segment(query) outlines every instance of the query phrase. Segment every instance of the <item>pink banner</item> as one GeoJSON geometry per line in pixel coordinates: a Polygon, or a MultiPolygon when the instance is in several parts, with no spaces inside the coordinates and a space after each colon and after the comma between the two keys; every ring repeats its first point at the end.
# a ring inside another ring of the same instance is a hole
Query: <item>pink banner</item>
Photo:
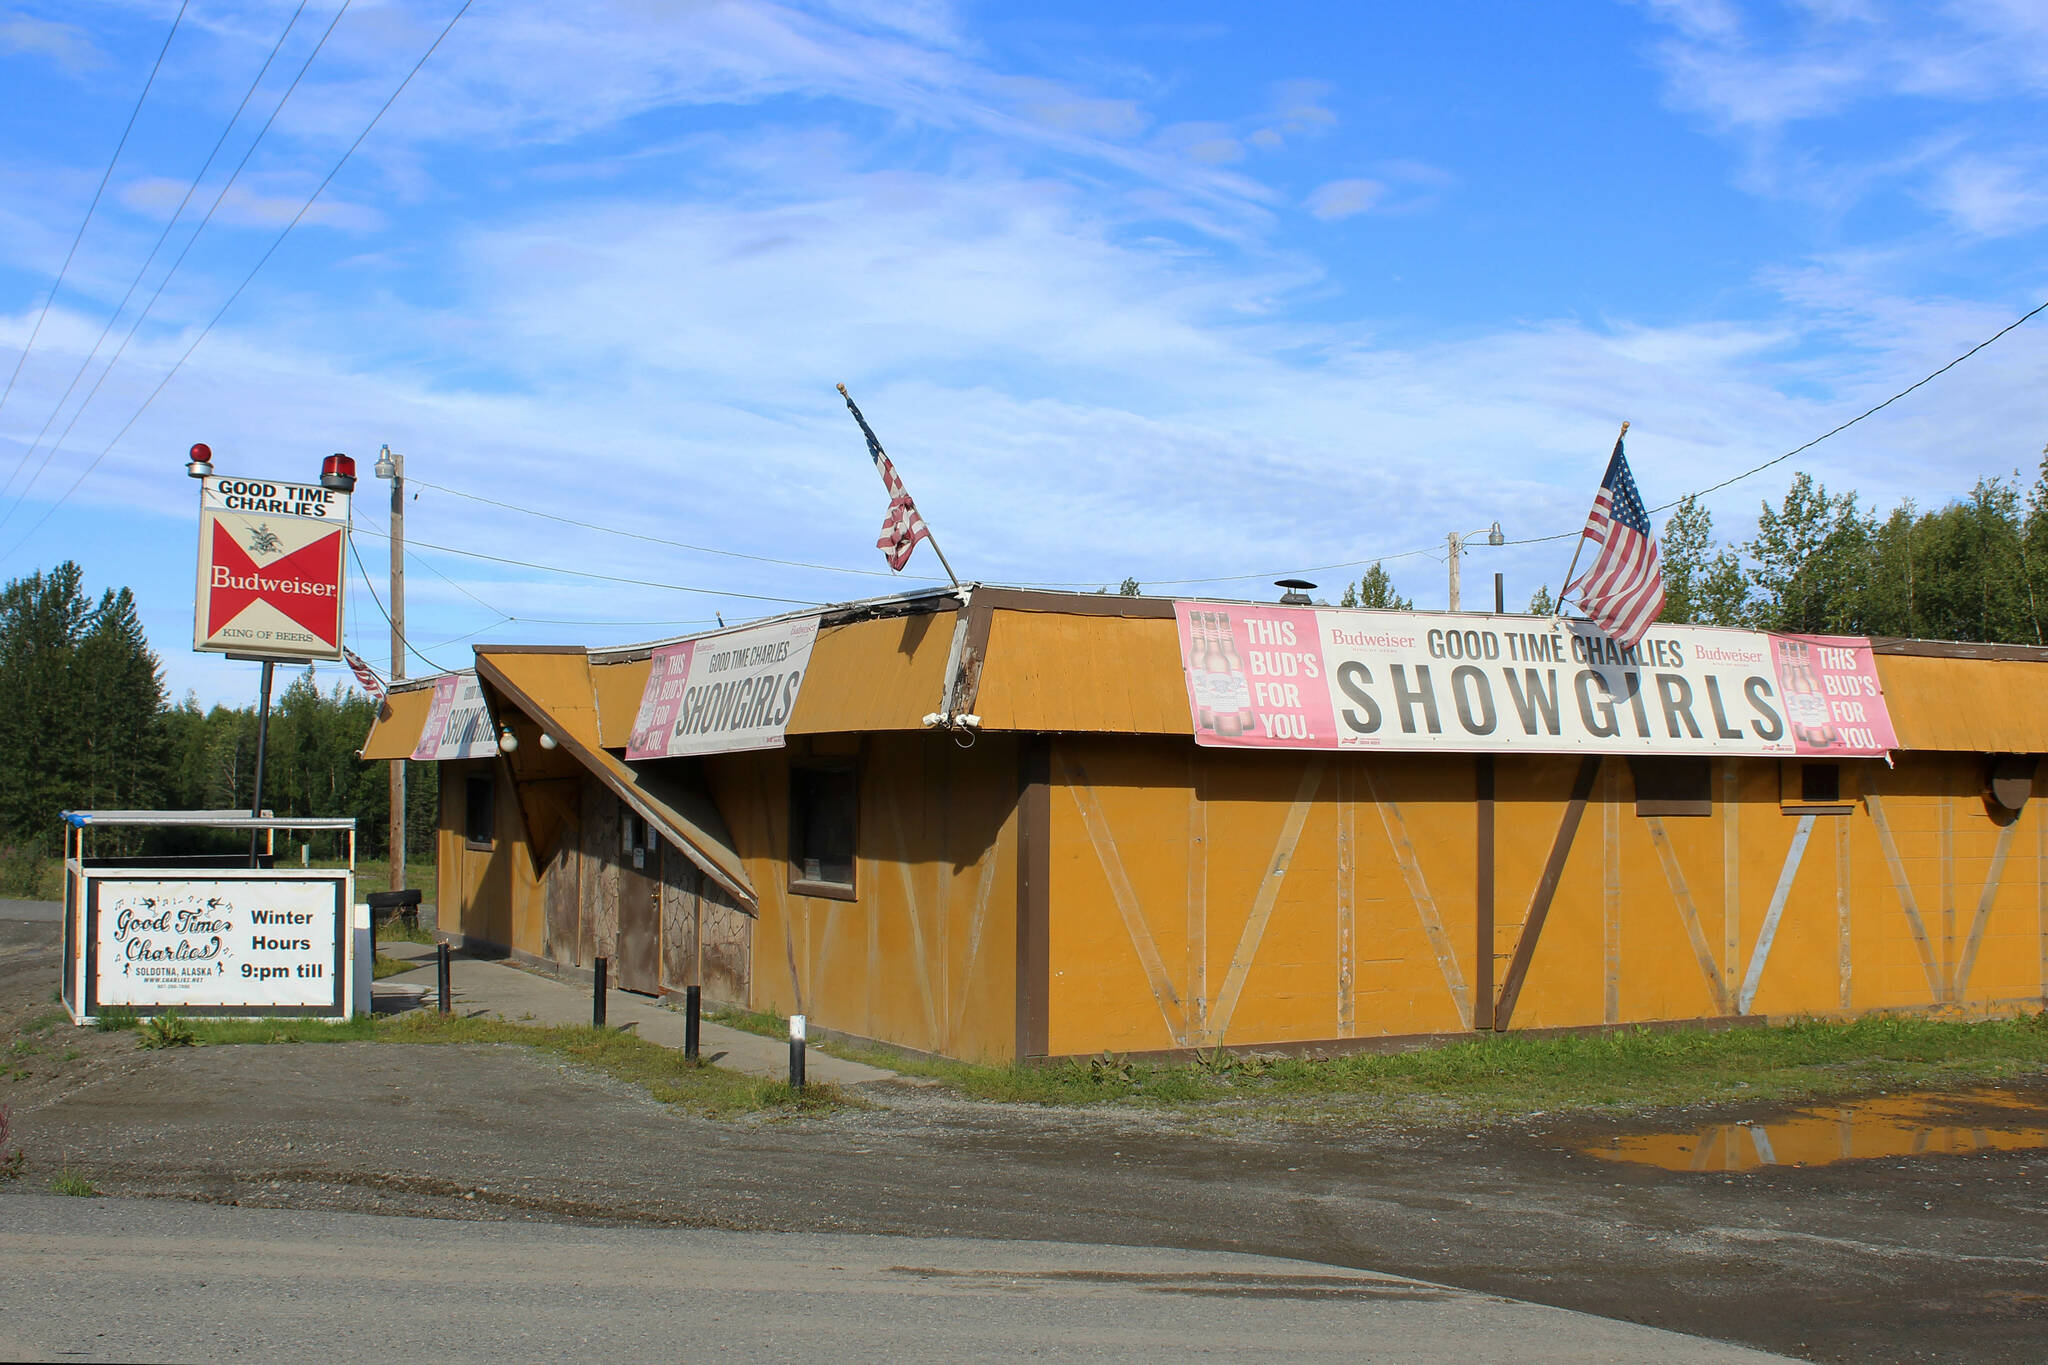
{"type": "Polygon", "coordinates": [[[435,759],[442,739],[447,731],[455,701],[458,678],[452,674],[436,679],[429,713],[423,725],[421,736],[411,757],[416,761],[430,761],[435,759]]]}
{"type": "Polygon", "coordinates": [[[649,673],[625,757],[633,761],[664,756],[680,710],[689,675],[695,640],[653,650],[649,673]]]}
{"type": "Polygon", "coordinates": [[[1897,747],[1867,639],[1819,636],[1787,637],[1773,635],[1773,657],[1785,713],[1798,754],[1834,756],[1888,750],[1897,747]]]}
{"type": "Polygon", "coordinates": [[[1197,735],[1204,745],[1255,747],[1335,747],[1336,739],[1330,692],[1325,680],[1315,610],[1299,608],[1178,603],[1176,613],[1197,735]]]}

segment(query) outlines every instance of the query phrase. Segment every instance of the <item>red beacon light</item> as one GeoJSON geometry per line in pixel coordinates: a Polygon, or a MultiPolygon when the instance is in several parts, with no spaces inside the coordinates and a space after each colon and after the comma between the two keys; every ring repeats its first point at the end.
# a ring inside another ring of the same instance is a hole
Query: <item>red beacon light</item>
{"type": "Polygon", "coordinates": [[[352,458],[345,454],[335,453],[324,459],[320,481],[323,488],[344,493],[352,492],[356,484],[356,466],[352,458]]]}
{"type": "Polygon", "coordinates": [[[189,450],[187,470],[189,476],[195,478],[204,478],[213,474],[212,453],[210,446],[204,443],[195,443],[189,450]]]}

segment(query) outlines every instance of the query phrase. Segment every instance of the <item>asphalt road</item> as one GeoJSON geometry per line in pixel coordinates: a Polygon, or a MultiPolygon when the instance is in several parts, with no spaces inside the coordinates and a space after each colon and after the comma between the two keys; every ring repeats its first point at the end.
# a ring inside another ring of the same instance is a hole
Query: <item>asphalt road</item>
{"type": "Polygon", "coordinates": [[[1346,1360],[1725,1363],[1776,1359],[1731,1346],[1417,1281],[1273,1258],[1035,1242],[488,1224],[205,1206],[175,1202],[30,1196],[8,1199],[0,1232],[0,1355],[8,1359],[217,1360],[237,1357],[332,1362],[404,1357],[436,1361],[713,1359],[724,1361],[946,1361],[1039,1355],[1076,1360],[1257,1357],[1270,1361],[1346,1360]]]}
{"type": "MultiPolygon", "coordinates": [[[[0,1103],[11,1103],[28,1172],[0,1194],[0,1231],[61,1171],[79,1172],[107,1193],[242,1206],[463,1220],[445,1234],[460,1241],[518,1223],[791,1234],[883,1234],[921,1240],[996,1239],[1283,1257],[1398,1275],[1823,1361],[1940,1360],[2039,1362],[2048,1333],[2048,1154],[2039,1149],[1910,1154],[1826,1166],[1674,1171],[1597,1160],[1587,1152],[1617,1126],[1548,1120],[1487,1126],[1384,1124],[1363,1106],[1349,1120],[1290,1125],[1205,1121],[1114,1106],[1074,1110],[976,1103],[924,1087],[871,1088],[873,1108],[767,1121],[714,1122],[684,1118],[638,1090],[522,1048],[343,1044],[136,1051],[131,1036],[55,1027],[4,1059],[0,1103]]],[[[52,927],[0,924],[0,1033],[48,1013],[55,966],[52,927]]],[[[1680,1124],[1744,1116],[1726,1111],[1658,1116],[1680,1124]]],[[[946,1259],[903,1255],[898,1264],[948,1268],[946,1259]]],[[[1086,1336],[1090,1321],[1066,1312],[1059,1325],[1086,1336]]],[[[2036,1081],[2031,1102],[2048,1110],[2048,1088],[2036,1081]]]]}

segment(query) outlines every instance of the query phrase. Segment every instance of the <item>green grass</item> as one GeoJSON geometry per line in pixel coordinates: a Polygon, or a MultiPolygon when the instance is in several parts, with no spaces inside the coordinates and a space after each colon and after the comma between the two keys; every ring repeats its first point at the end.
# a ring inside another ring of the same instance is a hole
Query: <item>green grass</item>
{"type": "Polygon", "coordinates": [[[429,923],[424,920],[417,924],[409,924],[396,918],[380,922],[377,926],[375,936],[378,943],[405,942],[426,945],[432,945],[438,942],[429,923]]]}
{"type": "Polygon", "coordinates": [[[135,1010],[117,1006],[101,1006],[94,1015],[94,1030],[101,1032],[113,1032],[131,1030],[139,1027],[140,1017],[135,1010]]]}
{"type": "Polygon", "coordinates": [[[101,1193],[85,1176],[67,1169],[60,1172],[50,1183],[50,1189],[54,1194],[81,1197],[98,1197],[101,1193]]]}
{"type": "Polygon", "coordinates": [[[381,980],[390,976],[415,969],[424,964],[412,960],[388,957],[380,953],[375,956],[373,964],[373,980],[381,980]]]}
{"type": "MultiPolygon", "coordinates": [[[[1882,1015],[1848,1022],[1809,1021],[1719,1030],[1637,1028],[1557,1037],[1489,1036],[1397,1053],[1360,1053],[1324,1060],[1208,1054],[1193,1063],[1155,1063],[1108,1057],[1019,1066],[991,1066],[908,1056],[885,1048],[833,1042],[813,1043],[834,1055],[936,1079],[975,1099],[1045,1105],[1125,1105],[1282,1119],[1353,1118],[1499,1120],[1542,1113],[1611,1112],[1741,1101],[1796,1102],[1884,1089],[1953,1087],[2048,1073],[2048,1013],[1967,1023],[1882,1015]]],[[[721,1010],[719,1022],[774,1036],[787,1028],[775,1015],[721,1010]]]]}
{"type": "Polygon", "coordinates": [[[680,1051],[659,1046],[622,1031],[575,1027],[540,1026],[421,1010],[384,1018],[361,1017],[344,1022],[304,1020],[237,1020],[195,1021],[192,1026],[199,1042],[206,1045],[372,1041],[397,1044],[505,1044],[523,1046],[576,1063],[645,1089],[653,1098],[694,1115],[720,1119],[755,1114],[815,1113],[860,1106],[858,1101],[831,1084],[811,1084],[801,1092],[792,1091],[786,1082],[748,1076],[684,1057],[680,1051]]]}
{"type": "MultiPolygon", "coordinates": [[[[363,858],[355,863],[356,899],[361,902],[370,892],[390,890],[390,864],[387,858],[363,858]]],[[[435,861],[430,857],[424,863],[409,856],[406,867],[406,887],[422,891],[424,900],[431,902],[435,899],[437,888],[435,861]]],[[[281,838],[278,848],[278,865],[299,866],[299,855],[296,843],[289,846],[281,838]]],[[[316,857],[310,861],[314,868],[346,866],[345,861],[338,859],[316,857]]]]}

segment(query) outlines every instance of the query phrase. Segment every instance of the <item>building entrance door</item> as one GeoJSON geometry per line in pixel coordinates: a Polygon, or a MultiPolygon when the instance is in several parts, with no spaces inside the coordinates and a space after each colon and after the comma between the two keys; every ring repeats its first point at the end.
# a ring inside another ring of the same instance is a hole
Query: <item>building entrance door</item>
{"type": "Polygon", "coordinates": [[[660,994],[659,935],[659,853],[646,822],[628,809],[622,819],[622,855],[619,882],[617,988],[647,995],[660,994]]]}

